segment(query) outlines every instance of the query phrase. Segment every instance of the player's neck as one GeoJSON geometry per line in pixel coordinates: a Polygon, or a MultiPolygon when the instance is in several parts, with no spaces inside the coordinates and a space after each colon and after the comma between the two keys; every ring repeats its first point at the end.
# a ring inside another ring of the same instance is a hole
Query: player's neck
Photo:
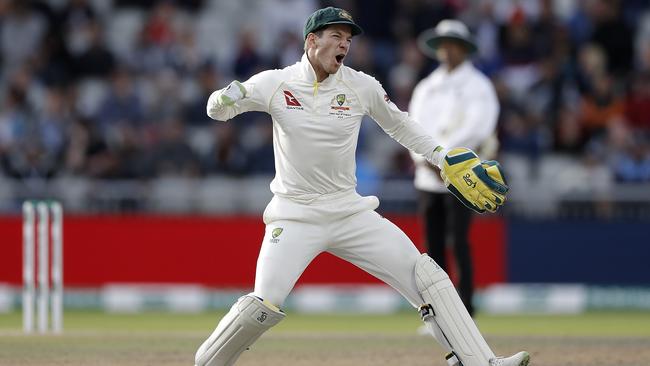
{"type": "Polygon", "coordinates": [[[319,83],[325,80],[329,75],[320,65],[312,61],[309,55],[309,53],[307,53],[307,59],[310,64],[312,69],[314,72],[316,80],[319,83]]]}

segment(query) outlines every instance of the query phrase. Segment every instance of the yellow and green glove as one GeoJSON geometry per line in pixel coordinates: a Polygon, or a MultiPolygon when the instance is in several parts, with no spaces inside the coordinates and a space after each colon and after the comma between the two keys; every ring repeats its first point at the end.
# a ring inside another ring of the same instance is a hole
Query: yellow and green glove
{"type": "Polygon", "coordinates": [[[494,161],[481,161],[477,155],[471,150],[466,148],[454,148],[447,152],[440,165],[441,170],[440,174],[449,191],[466,206],[478,213],[495,212],[505,203],[508,188],[505,177],[498,162],[494,161]]]}

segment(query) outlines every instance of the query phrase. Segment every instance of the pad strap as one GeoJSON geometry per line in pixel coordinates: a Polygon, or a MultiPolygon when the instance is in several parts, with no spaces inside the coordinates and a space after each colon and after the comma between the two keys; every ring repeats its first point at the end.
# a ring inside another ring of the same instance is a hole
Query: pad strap
{"type": "Polygon", "coordinates": [[[463,366],[462,364],[454,352],[449,352],[445,357],[446,360],[448,365],[451,366],[463,366]]]}

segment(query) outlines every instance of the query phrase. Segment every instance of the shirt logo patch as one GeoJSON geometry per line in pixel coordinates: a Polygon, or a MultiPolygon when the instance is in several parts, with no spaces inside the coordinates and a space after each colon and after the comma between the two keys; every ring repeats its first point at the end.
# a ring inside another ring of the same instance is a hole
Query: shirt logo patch
{"type": "Polygon", "coordinates": [[[345,94],[341,93],[336,95],[330,102],[330,111],[329,115],[335,116],[340,119],[352,116],[350,109],[350,101],[347,99],[345,94]]]}
{"type": "Polygon", "coordinates": [[[294,97],[290,91],[284,90],[283,89],[283,93],[285,98],[286,106],[287,104],[287,109],[298,109],[302,110],[303,109],[299,101],[294,97]]]}

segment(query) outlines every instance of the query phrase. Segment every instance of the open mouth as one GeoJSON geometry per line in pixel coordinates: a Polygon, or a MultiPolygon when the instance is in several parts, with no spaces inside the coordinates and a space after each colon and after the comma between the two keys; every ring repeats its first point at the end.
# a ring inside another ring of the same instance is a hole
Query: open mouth
{"type": "Polygon", "coordinates": [[[339,54],[335,56],[336,61],[337,65],[341,65],[344,58],[345,58],[345,54],[339,54]]]}

